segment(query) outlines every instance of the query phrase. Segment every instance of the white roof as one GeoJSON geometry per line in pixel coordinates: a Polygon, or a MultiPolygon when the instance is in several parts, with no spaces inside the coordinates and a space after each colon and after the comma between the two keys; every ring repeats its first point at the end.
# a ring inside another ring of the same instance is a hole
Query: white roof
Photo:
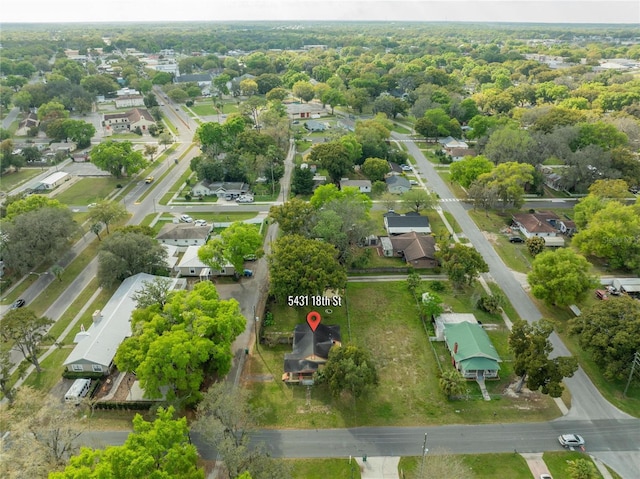
{"type": "MultiPolygon", "coordinates": [[[[102,365],[104,368],[108,368],[112,361],[119,346],[125,338],[131,335],[131,325],[130,320],[132,312],[136,309],[136,303],[132,297],[135,293],[144,287],[144,283],[153,281],[157,276],[144,273],[140,273],[124,280],[102,310],[102,319],[98,322],[93,324],[79,337],[83,337],[68,357],[64,365],[76,363],[89,363],[102,365]]],[[[175,288],[179,281],[175,278],[166,278],[172,281],[171,288],[175,288]]]]}
{"type": "Polygon", "coordinates": [[[203,268],[207,267],[198,257],[198,251],[201,246],[192,246],[187,247],[185,251],[183,256],[178,264],[179,268],[187,267],[192,268],[203,268]]]}
{"type": "Polygon", "coordinates": [[[48,176],[41,181],[42,184],[53,184],[62,179],[70,175],[66,172],[59,171],[52,174],[48,176]]]}

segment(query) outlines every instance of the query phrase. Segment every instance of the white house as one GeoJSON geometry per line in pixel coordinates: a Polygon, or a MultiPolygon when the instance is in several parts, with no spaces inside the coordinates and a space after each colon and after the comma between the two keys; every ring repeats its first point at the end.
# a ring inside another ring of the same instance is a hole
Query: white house
{"type": "Polygon", "coordinates": [[[233,276],[235,273],[235,268],[230,264],[226,264],[221,270],[213,270],[202,262],[199,258],[198,255],[199,246],[188,246],[182,258],[175,269],[179,274],[180,276],[189,277],[198,277],[203,280],[213,276],[233,276]]]}
{"type": "Polygon", "coordinates": [[[245,194],[249,192],[249,185],[242,182],[210,182],[206,180],[202,180],[192,187],[192,194],[195,196],[216,196],[223,199],[226,196],[237,197],[245,194]]]}
{"type": "Polygon", "coordinates": [[[340,189],[347,187],[353,187],[357,188],[362,193],[371,193],[372,184],[370,180],[358,180],[342,179],[340,182],[340,189]]]}
{"type": "Polygon", "coordinates": [[[201,246],[206,243],[211,230],[211,226],[197,226],[191,223],[168,223],[163,226],[156,237],[159,243],[172,245],[180,247],[195,246],[201,246]]]}
{"type": "Polygon", "coordinates": [[[140,106],[144,106],[144,97],[141,95],[123,95],[125,96],[120,96],[115,99],[115,104],[116,108],[130,108],[140,106]]]}
{"type": "MultiPolygon", "coordinates": [[[[93,323],[86,330],[82,324],[81,329],[73,341],[77,344],[64,363],[67,370],[74,372],[98,372],[106,375],[110,373],[113,361],[118,348],[125,338],[131,336],[131,325],[130,320],[132,312],[136,309],[134,294],[142,289],[146,283],[154,280],[157,276],[144,273],[140,273],[124,280],[102,310],[98,310],[93,313],[93,323]]],[[[169,278],[171,282],[171,288],[176,289],[184,287],[186,281],[174,278],[169,278]]]]}
{"type": "Polygon", "coordinates": [[[62,184],[66,181],[71,179],[69,173],[60,171],[52,174],[40,181],[39,188],[43,189],[50,190],[54,189],[62,184]]]}

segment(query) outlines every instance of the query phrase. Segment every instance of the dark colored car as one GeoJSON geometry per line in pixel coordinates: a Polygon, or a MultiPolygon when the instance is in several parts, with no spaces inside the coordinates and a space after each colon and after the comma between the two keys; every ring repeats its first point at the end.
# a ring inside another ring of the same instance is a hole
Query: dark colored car
{"type": "Polygon", "coordinates": [[[18,299],[12,304],[11,309],[15,309],[23,307],[26,303],[27,302],[23,299],[21,298],[19,299],[18,299]]]}
{"type": "Polygon", "coordinates": [[[510,237],[509,240],[512,243],[523,243],[524,241],[521,237],[513,236],[515,237],[510,237]]]}
{"type": "Polygon", "coordinates": [[[249,269],[244,269],[243,272],[243,276],[248,277],[252,277],[253,275],[253,271],[249,269]]]}

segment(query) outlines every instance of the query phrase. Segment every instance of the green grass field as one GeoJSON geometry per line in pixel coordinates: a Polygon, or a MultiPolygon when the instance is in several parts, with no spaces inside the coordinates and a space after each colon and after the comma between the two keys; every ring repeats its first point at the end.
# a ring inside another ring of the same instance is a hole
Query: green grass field
{"type": "Polygon", "coordinates": [[[100,177],[98,178],[82,178],[65,190],[54,196],[56,199],[64,204],[81,206],[100,201],[104,199],[113,192],[117,184],[127,184],[131,179],[119,179],[111,177],[100,177]]]}
{"type": "Polygon", "coordinates": [[[25,182],[43,172],[43,170],[39,168],[23,168],[18,171],[4,172],[0,178],[0,191],[7,193],[19,185],[25,182]]]}
{"type": "MultiPolygon", "coordinates": [[[[521,479],[532,479],[532,474],[524,458],[518,454],[508,453],[488,454],[468,455],[442,456],[438,454],[427,454],[424,459],[424,471],[429,471],[439,466],[438,471],[442,471],[442,461],[447,461],[450,456],[452,460],[460,461],[467,472],[463,479],[494,479],[498,478],[521,479]]],[[[417,479],[422,465],[422,457],[402,457],[399,464],[399,469],[403,475],[404,479],[417,479]]],[[[455,478],[462,479],[462,475],[455,478]]],[[[568,477],[566,476],[553,476],[557,477],[568,477]]],[[[422,477],[433,477],[429,475],[422,477]]],[[[437,476],[444,479],[444,476],[437,476]]]]}
{"type": "MultiPolygon", "coordinates": [[[[283,385],[281,381],[283,356],[292,349],[289,345],[260,346],[257,353],[249,357],[246,377],[248,387],[253,391],[253,403],[268,410],[263,425],[282,427],[338,427],[470,423],[492,422],[496,411],[500,421],[537,421],[557,417],[558,411],[549,398],[540,396],[527,400],[526,406],[504,396],[490,402],[482,401],[475,383],[469,383],[472,398],[467,401],[449,401],[441,394],[438,383],[439,370],[427,336],[417,315],[415,303],[407,289],[405,281],[384,283],[348,283],[346,306],[319,309],[326,324],[340,324],[343,344],[352,342],[369,350],[377,365],[381,384],[367,397],[354,401],[349,397],[333,398],[323,386],[314,386],[311,392],[311,400],[307,406],[305,387],[283,385]],[[273,380],[251,380],[272,374],[273,380]]],[[[483,323],[500,323],[500,319],[474,309],[473,305],[480,292],[455,292],[448,289],[443,294],[446,303],[456,312],[473,311],[483,323]]],[[[292,308],[282,305],[269,305],[276,323],[269,330],[285,333],[291,332],[295,324],[303,322],[306,315],[312,308],[292,308]]],[[[490,332],[503,359],[509,359],[506,349],[506,331],[500,329],[490,332]]],[[[509,367],[505,365],[505,377],[491,388],[495,394],[509,381],[509,367]]],[[[443,361],[448,362],[448,352],[443,361]]]]}
{"type": "MultiPolygon", "coordinates": [[[[593,464],[593,463],[589,456],[581,452],[559,451],[555,451],[551,452],[545,452],[543,455],[543,459],[547,465],[550,473],[555,478],[569,478],[570,477],[567,461],[571,461],[579,459],[585,459],[593,464]]],[[[591,477],[596,479],[600,479],[603,477],[594,465],[595,475],[591,477]]]]}
{"type": "Polygon", "coordinates": [[[345,478],[360,479],[361,475],[359,467],[354,459],[350,465],[348,459],[293,459],[286,461],[292,466],[292,477],[295,479],[315,479],[338,478],[345,478]]]}

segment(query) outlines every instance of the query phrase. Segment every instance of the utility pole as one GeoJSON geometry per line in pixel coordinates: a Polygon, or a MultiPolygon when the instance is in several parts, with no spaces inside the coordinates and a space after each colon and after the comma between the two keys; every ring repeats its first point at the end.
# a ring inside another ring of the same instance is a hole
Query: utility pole
{"type": "Polygon", "coordinates": [[[422,448],[422,457],[420,471],[420,479],[424,478],[423,477],[423,474],[425,457],[428,451],[427,446],[426,448],[427,440],[427,433],[425,433],[424,436],[424,442],[422,448]]]}
{"type": "Polygon", "coordinates": [[[640,369],[640,352],[636,351],[634,354],[633,360],[632,361],[632,365],[628,380],[625,388],[623,394],[624,397],[626,397],[626,394],[632,379],[635,371],[635,367],[638,366],[640,369]]]}

